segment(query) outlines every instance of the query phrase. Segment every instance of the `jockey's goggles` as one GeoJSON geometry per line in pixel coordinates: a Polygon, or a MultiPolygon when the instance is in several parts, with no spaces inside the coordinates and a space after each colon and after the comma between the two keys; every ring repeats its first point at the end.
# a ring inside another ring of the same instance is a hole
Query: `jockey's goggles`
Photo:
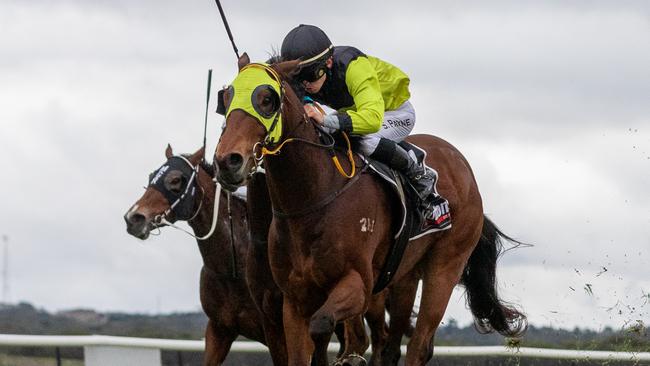
{"type": "Polygon", "coordinates": [[[297,76],[297,80],[301,82],[305,81],[310,83],[316,81],[326,74],[327,68],[326,64],[326,60],[321,60],[311,64],[303,66],[297,76]]]}

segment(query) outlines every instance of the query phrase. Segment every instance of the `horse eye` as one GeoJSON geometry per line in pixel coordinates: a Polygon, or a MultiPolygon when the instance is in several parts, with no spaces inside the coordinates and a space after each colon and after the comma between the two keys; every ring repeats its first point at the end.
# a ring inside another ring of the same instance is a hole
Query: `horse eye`
{"type": "Polygon", "coordinates": [[[183,184],[184,179],[181,175],[173,174],[169,174],[165,179],[165,188],[171,192],[175,193],[179,193],[181,191],[183,184]]]}
{"type": "Polygon", "coordinates": [[[278,105],[278,94],[274,91],[270,85],[259,85],[253,92],[251,102],[253,106],[257,113],[266,118],[272,117],[278,105]]]}

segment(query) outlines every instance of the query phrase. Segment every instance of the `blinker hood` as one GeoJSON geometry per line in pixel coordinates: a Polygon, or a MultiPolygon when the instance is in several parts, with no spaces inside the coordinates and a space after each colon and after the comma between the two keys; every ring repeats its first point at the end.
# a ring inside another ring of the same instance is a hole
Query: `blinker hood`
{"type": "Polygon", "coordinates": [[[266,64],[251,63],[242,68],[230,87],[230,102],[226,109],[226,121],[233,110],[241,110],[255,118],[264,126],[267,132],[267,142],[272,143],[279,142],[282,132],[282,118],[281,114],[282,92],[279,75],[271,68],[266,64]],[[257,94],[265,89],[269,89],[275,93],[279,101],[277,110],[269,114],[263,112],[257,102],[257,94]]]}
{"type": "Polygon", "coordinates": [[[187,220],[193,216],[194,198],[196,191],[195,181],[196,177],[196,172],[190,163],[184,157],[178,156],[173,156],[162,166],[157,170],[150,174],[149,179],[149,185],[160,192],[165,198],[170,205],[170,209],[175,215],[177,220],[187,220]],[[176,193],[168,190],[165,186],[165,178],[170,171],[177,170],[181,172],[183,180],[182,187],[182,193],[176,193]]]}

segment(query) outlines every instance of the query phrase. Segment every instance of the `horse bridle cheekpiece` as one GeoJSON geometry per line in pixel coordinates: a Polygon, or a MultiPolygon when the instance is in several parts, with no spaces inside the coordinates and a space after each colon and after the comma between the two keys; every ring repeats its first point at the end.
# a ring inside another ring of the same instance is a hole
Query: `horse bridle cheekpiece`
{"type": "MultiPolygon", "coordinates": [[[[255,118],[265,127],[267,134],[265,141],[266,144],[273,144],[279,142],[282,132],[282,110],[283,90],[281,78],[276,71],[266,64],[256,63],[252,63],[243,67],[233,82],[225,91],[230,94],[230,104],[220,109],[225,111],[226,120],[234,110],[241,110],[255,118]],[[277,98],[278,102],[275,109],[270,114],[263,111],[257,101],[257,95],[264,90],[270,90],[277,98]]],[[[224,98],[219,98],[220,102],[224,98]]]]}
{"type": "Polygon", "coordinates": [[[155,221],[160,221],[168,216],[170,212],[173,212],[177,220],[190,220],[195,217],[199,210],[193,213],[194,199],[197,187],[195,183],[198,172],[198,166],[193,166],[188,159],[182,156],[172,156],[165,164],[149,175],[149,186],[159,191],[166,199],[170,205],[169,209],[164,212],[160,217],[157,217],[155,221]],[[167,174],[174,170],[178,170],[181,172],[183,181],[181,187],[182,193],[172,192],[165,187],[165,178],[167,174]]]}

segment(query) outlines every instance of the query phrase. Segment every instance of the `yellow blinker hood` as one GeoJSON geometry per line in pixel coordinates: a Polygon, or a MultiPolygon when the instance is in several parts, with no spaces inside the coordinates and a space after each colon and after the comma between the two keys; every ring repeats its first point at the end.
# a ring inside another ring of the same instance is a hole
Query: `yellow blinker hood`
{"type": "Polygon", "coordinates": [[[226,115],[226,120],[231,112],[238,109],[241,110],[255,118],[264,126],[267,132],[267,142],[272,143],[279,142],[282,132],[282,118],[281,114],[282,106],[282,89],[280,83],[280,78],[276,71],[266,64],[252,63],[242,68],[237,76],[231,85],[233,89],[233,95],[225,115],[226,115]],[[276,92],[280,102],[278,109],[274,113],[268,114],[264,114],[257,105],[256,97],[258,92],[264,88],[270,88],[276,92]]]}

